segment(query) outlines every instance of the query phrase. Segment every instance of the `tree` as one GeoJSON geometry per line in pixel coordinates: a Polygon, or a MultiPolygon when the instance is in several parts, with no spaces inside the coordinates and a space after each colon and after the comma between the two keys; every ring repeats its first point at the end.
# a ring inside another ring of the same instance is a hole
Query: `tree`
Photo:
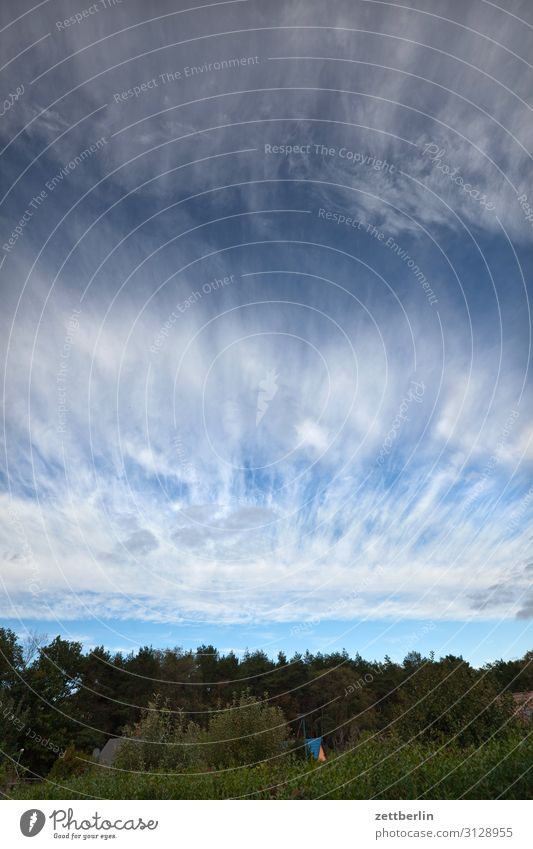
{"type": "Polygon", "coordinates": [[[125,729],[124,736],[129,737],[119,748],[116,759],[116,764],[118,768],[138,771],[177,770],[192,766],[199,766],[203,758],[203,752],[199,744],[203,734],[198,725],[188,719],[183,712],[172,710],[167,700],[163,700],[160,695],[156,695],[142,712],[141,719],[133,726],[125,729]]]}
{"type": "Polygon", "coordinates": [[[486,669],[490,671],[497,682],[501,690],[507,689],[511,692],[528,692],[533,690],[533,651],[529,651],[520,659],[506,661],[500,659],[486,666],[486,669]]]}
{"type": "Polygon", "coordinates": [[[239,696],[235,696],[230,704],[224,709],[212,715],[209,725],[208,738],[209,742],[207,757],[208,761],[219,767],[256,764],[281,754],[289,736],[289,729],[283,713],[279,707],[269,705],[267,701],[257,699],[249,692],[244,692],[239,696]]]}
{"type": "Polygon", "coordinates": [[[82,658],[79,686],[72,699],[72,713],[81,724],[77,736],[77,747],[92,750],[95,746],[102,747],[108,737],[118,735],[128,719],[130,712],[128,705],[124,704],[123,681],[124,676],[122,655],[118,654],[112,656],[102,645],[95,648],[82,658]]]}
{"type": "Polygon", "coordinates": [[[23,651],[14,632],[9,629],[0,628],[0,691],[11,689],[19,683],[20,679],[19,675],[24,666],[23,657],[23,651]]]}
{"type": "Polygon", "coordinates": [[[436,663],[427,662],[418,668],[402,688],[402,700],[399,717],[395,727],[406,741],[411,739],[426,740],[444,743],[452,739],[463,746],[476,745],[505,728],[512,714],[511,698],[500,696],[494,683],[486,673],[476,671],[461,658],[449,656],[436,663]]]}
{"type": "Polygon", "coordinates": [[[24,691],[24,701],[29,709],[24,747],[24,764],[37,774],[45,775],[60,751],[64,751],[76,738],[81,727],[72,719],[75,715],[75,697],[81,682],[83,660],[81,642],[66,641],[57,636],[49,645],[39,649],[38,658],[23,671],[24,691]]]}

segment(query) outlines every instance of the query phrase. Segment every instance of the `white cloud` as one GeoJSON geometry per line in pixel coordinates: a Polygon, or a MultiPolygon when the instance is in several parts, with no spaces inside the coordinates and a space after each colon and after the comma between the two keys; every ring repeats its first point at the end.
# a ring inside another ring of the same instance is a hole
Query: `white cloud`
{"type": "MultiPolygon", "coordinates": [[[[11,339],[6,361],[4,492],[0,534],[4,616],[75,618],[93,616],[170,621],[290,621],[328,610],[335,616],[459,618],[514,616],[529,611],[523,563],[529,552],[527,478],[531,470],[531,398],[522,391],[528,317],[523,291],[514,303],[516,269],[502,281],[493,270],[492,249],[506,244],[497,217],[523,251],[532,241],[512,186],[528,191],[532,129],[528,104],[529,68],[508,50],[524,56],[525,38],[515,20],[494,8],[461,9],[459,28],[417,10],[376,4],[318,10],[321,29],[299,24],[312,18],[308,3],[241,4],[135,27],[146,7],[130,0],[127,33],[86,49],[89,30],[74,26],[57,50],[76,54],[44,76],[7,116],[9,132],[72,86],[81,86],[21,133],[17,157],[6,159],[6,180],[77,120],[107,102],[110,106],[51,146],[16,189],[2,220],[7,232],[42,182],[95,138],[109,135],[109,143],[54,194],[8,259],[9,279],[1,328],[11,339]],[[243,78],[213,74],[119,104],[112,96],[198,55],[261,55],[261,66],[243,78]],[[409,248],[439,295],[434,311],[410,270],[376,239],[362,247],[355,234],[317,216],[320,205],[374,223],[409,248]],[[496,202],[491,215],[422,154],[425,142],[442,146],[444,160],[496,202]],[[116,172],[64,222],[21,290],[45,228],[110,171],[116,172]],[[267,158],[263,145],[323,141],[336,154],[267,158]],[[198,35],[207,18],[214,31],[244,30],[168,51],[169,21],[179,20],[184,39],[198,35]],[[351,162],[338,153],[343,146],[395,165],[395,172],[351,162]],[[423,398],[402,413],[403,400],[414,378],[426,387],[423,398]],[[70,316],[88,285],[73,339],[64,358],[70,316]],[[293,225],[269,211],[287,205],[297,209],[293,225]],[[232,273],[236,280],[221,289],[202,285],[232,273]],[[67,263],[67,253],[88,226],[89,232],[67,263]],[[237,182],[247,185],[219,192],[217,187],[237,182]],[[276,54],[311,58],[274,61],[276,54]],[[220,228],[205,222],[231,216],[220,228]],[[496,32],[499,47],[481,35],[496,32]],[[109,203],[112,212],[93,226],[109,203]],[[467,229],[481,242],[479,255],[467,229]]],[[[45,40],[24,58],[28,79],[49,65],[50,45],[45,40]]],[[[43,34],[37,13],[24,19],[29,42],[43,34]]],[[[97,37],[109,32],[101,14],[93,22],[97,37]]]]}

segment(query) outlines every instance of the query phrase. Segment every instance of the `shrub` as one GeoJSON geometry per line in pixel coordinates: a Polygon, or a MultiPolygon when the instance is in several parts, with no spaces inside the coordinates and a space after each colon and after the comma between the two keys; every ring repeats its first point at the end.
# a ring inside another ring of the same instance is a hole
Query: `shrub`
{"type": "Polygon", "coordinates": [[[179,710],[171,710],[167,699],[162,701],[160,696],[156,696],[142,712],[140,721],[135,725],[124,730],[124,736],[131,738],[122,743],[117,753],[115,765],[121,769],[137,771],[176,770],[198,765],[201,761],[201,748],[198,743],[202,735],[200,728],[193,721],[188,721],[183,712],[179,710]]]}
{"type": "Polygon", "coordinates": [[[403,741],[393,736],[378,738],[363,733],[354,750],[337,756],[330,756],[325,764],[283,757],[254,766],[215,772],[176,774],[136,774],[96,769],[70,780],[66,787],[45,781],[37,784],[20,783],[9,795],[18,799],[68,799],[94,797],[101,799],[233,799],[243,797],[265,799],[415,799],[532,799],[532,791],[529,771],[533,758],[533,738],[516,732],[503,738],[493,740],[481,745],[464,748],[452,744],[439,749],[432,745],[403,741]]]}
{"type": "Polygon", "coordinates": [[[86,753],[78,750],[72,745],[67,747],[63,755],[56,760],[52,766],[47,776],[47,780],[59,783],[69,778],[80,776],[87,772],[92,767],[92,761],[86,753]]]}
{"type": "Polygon", "coordinates": [[[282,753],[288,741],[289,729],[283,713],[279,707],[270,705],[265,701],[257,700],[247,691],[238,696],[234,695],[232,702],[226,708],[213,715],[210,721],[207,737],[210,743],[206,756],[209,762],[218,767],[253,764],[278,756],[282,753]]]}

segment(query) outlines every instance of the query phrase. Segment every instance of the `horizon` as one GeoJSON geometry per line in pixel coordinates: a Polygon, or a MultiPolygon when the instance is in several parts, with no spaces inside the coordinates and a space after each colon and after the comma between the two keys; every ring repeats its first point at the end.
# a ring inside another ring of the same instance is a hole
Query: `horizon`
{"type": "MultiPolygon", "coordinates": [[[[417,652],[426,658],[433,652],[436,659],[451,655],[462,658],[476,669],[501,659],[505,661],[520,660],[531,648],[527,629],[501,649],[502,636],[497,634],[503,623],[499,623],[491,634],[478,626],[479,635],[466,640],[462,636],[464,623],[436,623],[432,621],[410,623],[407,630],[401,627],[395,631],[389,622],[386,635],[380,629],[380,623],[365,623],[369,632],[365,641],[342,642],[349,628],[340,636],[325,637],[322,628],[319,636],[315,635],[309,623],[295,623],[288,636],[260,630],[253,641],[240,646],[229,644],[228,634],[216,628],[204,628],[193,632],[184,626],[183,631],[166,629],[160,634],[149,622],[143,630],[136,621],[129,623],[129,631],[119,634],[119,642],[105,642],[110,630],[105,626],[100,630],[93,628],[97,635],[90,636],[77,629],[50,629],[45,621],[32,621],[29,629],[18,631],[14,620],[4,620],[0,625],[13,631],[21,642],[30,641],[37,635],[45,646],[56,638],[81,643],[83,652],[88,655],[96,648],[102,646],[111,653],[126,655],[146,647],[162,652],[176,650],[195,653],[202,645],[212,646],[222,655],[233,653],[241,660],[246,653],[264,652],[271,661],[281,652],[289,658],[299,654],[330,654],[346,651],[351,658],[358,654],[368,661],[383,662],[387,655],[393,663],[401,665],[409,652],[417,652]]],[[[88,623],[81,621],[77,625],[82,626],[88,623]]]]}

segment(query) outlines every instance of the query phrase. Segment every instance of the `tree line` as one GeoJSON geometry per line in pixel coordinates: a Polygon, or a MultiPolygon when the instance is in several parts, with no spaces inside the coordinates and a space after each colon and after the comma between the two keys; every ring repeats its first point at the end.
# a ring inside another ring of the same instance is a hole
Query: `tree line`
{"type": "Polygon", "coordinates": [[[323,736],[326,748],[339,751],[364,732],[394,733],[420,742],[453,740],[458,745],[475,745],[515,725],[512,692],[533,691],[533,651],[514,661],[498,660],[477,669],[459,656],[433,657],[410,652],[400,664],[387,657],[382,661],[365,660],[357,653],[352,657],[346,652],[294,654],[290,659],[281,651],[275,660],[259,649],[242,655],[220,652],[212,645],[200,645],[196,650],[170,649],[164,650],[146,646],[128,654],[108,651],[102,645],[84,653],[81,642],[33,637],[23,644],[12,630],[0,628],[0,746],[4,763],[18,762],[34,776],[45,776],[69,746],[90,755],[95,747],[101,748],[110,737],[131,736],[154,712],[177,717],[202,733],[223,724],[223,717],[245,703],[252,712],[254,700],[275,710],[256,714],[282,718],[290,735],[323,736]]]}

